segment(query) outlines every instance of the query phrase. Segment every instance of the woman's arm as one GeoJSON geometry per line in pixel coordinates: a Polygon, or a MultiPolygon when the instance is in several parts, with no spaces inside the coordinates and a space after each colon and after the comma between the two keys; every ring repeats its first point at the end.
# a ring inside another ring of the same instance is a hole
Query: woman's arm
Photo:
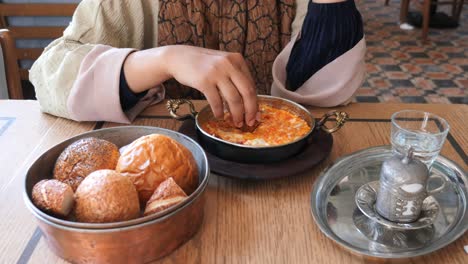
{"type": "Polygon", "coordinates": [[[243,57],[239,54],[181,45],[175,45],[134,52],[128,56],[123,67],[126,80],[130,89],[135,93],[139,93],[162,83],[171,78],[175,78],[178,82],[201,91],[206,97],[216,117],[221,118],[224,112],[223,99],[227,102],[234,121],[237,126],[241,127],[245,121],[250,126],[254,124],[256,118],[257,108],[256,93],[253,79],[250,74],[248,67],[243,57]]]}

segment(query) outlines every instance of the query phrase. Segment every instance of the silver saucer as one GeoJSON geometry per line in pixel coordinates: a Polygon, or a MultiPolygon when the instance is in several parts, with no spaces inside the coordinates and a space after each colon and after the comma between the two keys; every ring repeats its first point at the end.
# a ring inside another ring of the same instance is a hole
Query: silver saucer
{"type": "MultiPolygon", "coordinates": [[[[368,222],[368,217],[362,214],[355,204],[355,195],[359,188],[365,184],[379,180],[381,166],[383,161],[392,155],[390,146],[382,146],[363,150],[337,160],[334,164],[324,171],[314,185],[311,196],[312,216],[322,232],[331,239],[345,248],[359,254],[384,258],[405,258],[428,254],[449,244],[465,233],[468,228],[467,202],[468,194],[467,190],[468,178],[465,172],[453,162],[441,156],[437,158],[433,165],[431,173],[445,176],[450,180],[445,187],[442,192],[433,195],[439,204],[439,212],[433,221],[432,225],[417,230],[417,236],[407,236],[406,238],[399,234],[397,240],[392,244],[390,238],[385,236],[380,236],[375,232],[382,232],[380,228],[385,226],[377,222],[368,222]],[[403,246],[399,241],[407,243],[408,247],[403,246]]],[[[429,180],[429,190],[441,185],[436,181],[429,180]]]]}
{"type": "Polygon", "coordinates": [[[358,230],[369,239],[382,245],[387,248],[412,249],[416,249],[424,247],[434,236],[434,229],[432,225],[434,223],[439,212],[440,207],[437,201],[433,196],[429,196],[423,201],[421,213],[420,217],[417,221],[409,223],[398,223],[390,221],[380,216],[375,209],[375,205],[380,185],[380,181],[374,181],[365,184],[360,187],[356,193],[355,200],[357,207],[353,214],[353,221],[358,230]]]}
{"type": "Polygon", "coordinates": [[[415,250],[424,247],[434,236],[435,231],[432,225],[417,229],[394,229],[373,220],[365,215],[357,208],[356,208],[353,214],[353,221],[357,229],[370,240],[375,242],[373,247],[380,246],[381,250],[385,250],[389,252],[396,249],[410,249],[415,250]]]}
{"type": "Polygon", "coordinates": [[[421,213],[420,217],[415,222],[407,223],[400,223],[389,221],[378,214],[375,209],[375,205],[380,184],[380,181],[373,181],[361,186],[356,193],[355,200],[357,206],[363,214],[373,221],[392,229],[405,230],[412,230],[424,228],[430,226],[436,220],[440,207],[437,201],[433,196],[429,196],[423,201],[421,213]]]}

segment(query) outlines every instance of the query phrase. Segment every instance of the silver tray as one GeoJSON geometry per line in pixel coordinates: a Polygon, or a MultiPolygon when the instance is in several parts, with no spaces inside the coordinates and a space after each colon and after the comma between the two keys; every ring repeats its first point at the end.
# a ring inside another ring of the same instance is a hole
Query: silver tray
{"type": "MultiPolygon", "coordinates": [[[[322,173],[313,188],[311,198],[312,216],[323,233],[328,237],[345,248],[359,254],[383,258],[407,258],[427,254],[443,247],[454,241],[466,232],[468,228],[467,200],[468,196],[467,190],[468,180],[466,173],[458,165],[446,158],[439,156],[434,163],[430,174],[443,174],[449,178],[450,182],[441,193],[433,195],[440,205],[440,211],[435,220],[432,227],[434,231],[430,238],[425,243],[402,248],[385,245],[370,239],[357,228],[353,220],[357,207],[355,203],[355,193],[363,185],[369,182],[379,180],[380,170],[383,161],[392,154],[389,146],[381,146],[367,149],[351,154],[340,159],[322,173]]],[[[430,182],[429,187],[437,187],[437,182],[430,182]]]]}

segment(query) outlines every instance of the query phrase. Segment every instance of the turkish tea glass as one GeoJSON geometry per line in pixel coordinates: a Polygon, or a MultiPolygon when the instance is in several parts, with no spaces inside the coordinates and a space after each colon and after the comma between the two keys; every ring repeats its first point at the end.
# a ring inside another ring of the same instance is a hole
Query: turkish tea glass
{"type": "Polygon", "coordinates": [[[449,125],[446,120],[434,114],[426,112],[413,110],[403,110],[393,114],[391,120],[392,125],[391,130],[391,138],[392,150],[394,154],[396,153],[404,156],[405,153],[408,153],[409,148],[412,147],[414,151],[414,157],[422,161],[430,169],[433,163],[437,157],[444,143],[449,130],[449,125]]]}

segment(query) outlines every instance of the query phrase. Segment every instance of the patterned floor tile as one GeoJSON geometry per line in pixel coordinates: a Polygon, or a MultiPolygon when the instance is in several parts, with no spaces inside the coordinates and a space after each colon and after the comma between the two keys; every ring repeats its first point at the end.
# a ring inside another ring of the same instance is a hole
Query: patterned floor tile
{"type": "Polygon", "coordinates": [[[411,82],[412,81],[407,79],[399,80],[389,79],[391,80],[389,80],[393,87],[412,87],[415,85],[411,82]]]}
{"type": "Polygon", "coordinates": [[[356,100],[359,102],[364,102],[373,103],[380,102],[379,98],[375,96],[356,96],[356,100]]]}
{"type": "Polygon", "coordinates": [[[464,96],[466,97],[448,97],[448,99],[449,99],[451,103],[458,104],[468,104],[468,97],[464,96]]]}
{"type": "Polygon", "coordinates": [[[442,79],[438,80],[433,80],[433,81],[437,87],[442,88],[452,87],[456,87],[457,86],[454,81],[445,79],[442,79]]]}
{"type": "MultiPolygon", "coordinates": [[[[460,22],[460,26],[456,29],[430,29],[430,40],[428,44],[423,45],[421,38],[421,30],[417,29],[409,31],[400,30],[398,23],[400,4],[400,0],[392,0],[389,6],[384,6],[384,1],[366,0],[355,0],[363,17],[367,44],[366,64],[367,72],[367,79],[359,90],[357,91],[355,101],[362,102],[386,102],[464,104],[468,104],[468,4],[465,5],[460,22]]],[[[450,10],[444,7],[439,10],[450,14],[450,10]]],[[[410,10],[416,10],[413,5],[410,10]]]]}
{"type": "Polygon", "coordinates": [[[465,89],[465,92],[468,92],[467,89],[468,91],[468,79],[457,79],[459,80],[455,80],[455,81],[458,85],[459,86],[464,89],[465,89]]]}
{"type": "MultiPolygon", "coordinates": [[[[412,76],[407,73],[399,71],[388,71],[384,74],[390,79],[394,79],[407,80],[412,76]]],[[[396,67],[398,67],[397,65],[396,67]]]]}
{"type": "Polygon", "coordinates": [[[404,103],[427,103],[427,102],[424,97],[420,96],[401,96],[401,101],[404,103]]]}

